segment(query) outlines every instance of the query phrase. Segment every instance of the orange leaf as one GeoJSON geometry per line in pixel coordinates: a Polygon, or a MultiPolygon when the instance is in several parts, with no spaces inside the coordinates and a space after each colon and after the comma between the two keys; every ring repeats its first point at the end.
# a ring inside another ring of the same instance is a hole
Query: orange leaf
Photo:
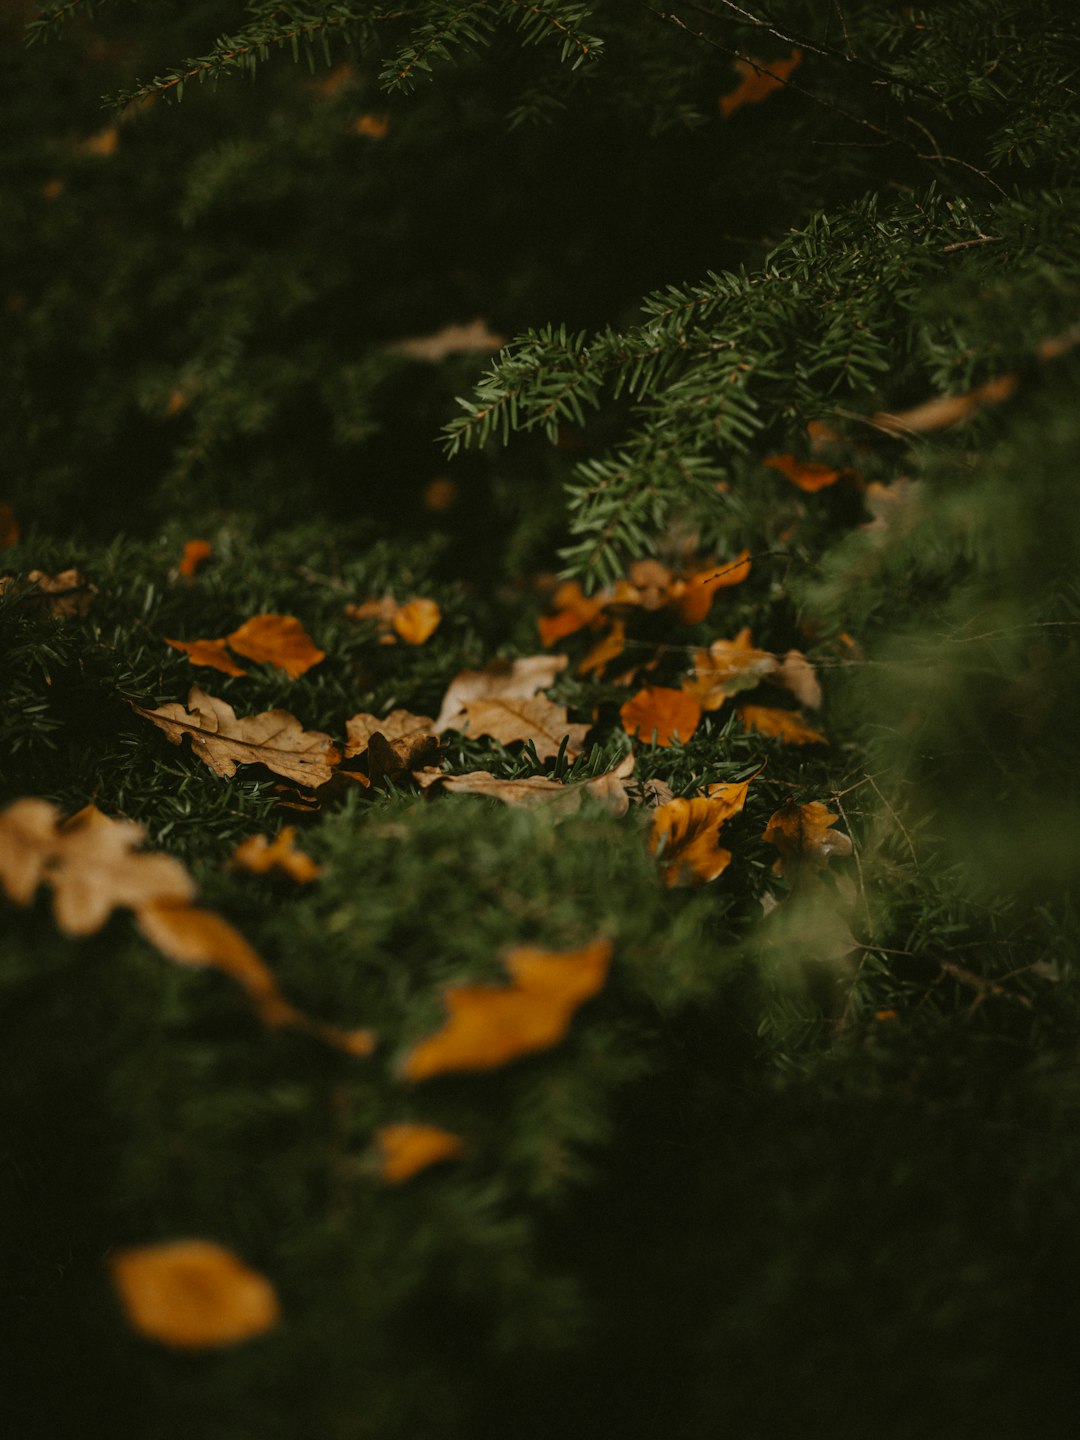
{"type": "Polygon", "coordinates": [[[1014,395],[1019,383],[1019,375],[1008,373],[967,392],[937,397],[900,413],[879,412],[873,416],[872,423],[879,428],[893,434],[925,433],[952,426],[968,418],[981,408],[999,404],[1014,395]]]}
{"type": "Polygon", "coordinates": [[[800,806],[789,800],[782,808],[774,813],[768,822],[762,838],[777,848],[780,854],[773,867],[775,873],[785,873],[785,863],[807,863],[818,869],[823,868],[833,856],[846,857],[853,851],[851,839],[844,833],[833,832],[830,827],[841,817],[830,812],[822,802],[813,802],[800,806]]]}
{"type": "Polygon", "coordinates": [[[704,620],[710,608],[716,590],[741,583],[747,579],[750,573],[749,551],[745,549],[734,561],[708,566],[685,577],[682,591],[672,602],[679,619],[685,624],[697,624],[704,620]]]}
{"type": "Polygon", "coordinates": [[[230,647],[238,654],[256,662],[267,662],[284,671],[292,679],[297,678],[325,658],[325,652],[315,646],[299,620],[292,616],[273,614],[262,614],[253,617],[225,638],[230,647]]]}
{"type": "Polygon", "coordinates": [[[381,1127],[375,1135],[381,1154],[381,1178],[389,1184],[399,1184],[433,1164],[458,1157],[463,1153],[464,1145],[459,1136],[435,1126],[415,1123],[400,1123],[381,1127]]]}
{"type": "Polygon", "coordinates": [[[119,144],[119,129],[113,124],[76,143],[74,147],[76,153],[103,158],[108,158],[114,154],[119,144]]]}
{"type": "Polygon", "coordinates": [[[354,127],[355,133],[361,136],[375,140],[383,140],[389,132],[389,117],[383,113],[363,113],[355,120],[354,127]]]}
{"type": "Polygon", "coordinates": [[[714,807],[720,807],[723,812],[719,817],[725,820],[738,813],[744,808],[749,786],[760,770],[743,782],[723,783],[714,783],[705,787],[704,795],[714,807]]]}
{"type": "Polygon", "coordinates": [[[322,873],[321,868],[311,857],[295,848],[295,827],[286,825],[272,842],[263,835],[255,835],[240,843],[234,851],[231,861],[232,866],[257,874],[264,874],[277,870],[299,883],[310,883],[322,873]]]}
{"type": "Polygon", "coordinates": [[[431,599],[415,598],[400,606],[393,616],[392,625],[398,636],[408,644],[416,646],[423,644],[430,637],[441,622],[441,612],[439,606],[431,599]]]}
{"type": "Polygon", "coordinates": [[[110,1261],[112,1279],[129,1322],[138,1333],[176,1349],[205,1349],[233,1344],[271,1330],[280,1320],[280,1307],[274,1288],[265,1277],[246,1266],[230,1251],[209,1241],[183,1240],[119,1251],[110,1261]]]}
{"type": "Polygon", "coordinates": [[[184,641],[165,638],[166,644],[187,655],[190,662],[194,665],[213,668],[232,676],[245,676],[248,672],[239,667],[228,651],[226,639],[184,641]]]}
{"type": "Polygon", "coordinates": [[[422,494],[422,501],[426,509],[437,514],[445,513],[454,508],[458,499],[458,486],[447,476],[436,476],[427,485],[422,494]]]}
{"type": "Polygon", "coordinates": [[[571,579],[559,585],[552,598],[557,609],[555,615],[539,617],[538,624],[541,643],[548,648],[559,640],[591,624],[599,616],[605,602],[602,596],[586,596],[578,582],[571,579]]]}
{"type": "Polygon", "coordinates": [[[20,529],[12,506],[6,502],[0,502],[0,549],[12,547],[18,543],[20,535],[20,529]]]}
{"type": "Polygon", "coordinates": [[[721,115],[726,118],[744,105],[760,103],[782,86],[792,72],[801,62],[803,52],[793,47],[788,57],[765,61],[738,58],[734,62],[734,68],[742,78],[738,86],[732,91],[720,98],[721,115]]]}
{"type": "Polygon", "coordinates": [[[178,567],[178,575],[186,577],[192,577],[211,554],[211,546],[208,541],[200,539],[185,541],[182,557],[178,567]]]}
{"type": "Polygon", "coordinates": [[[739,718],[746,728],[768,736],[777,737],[790,744],[830,743],[824,735],[810,726],[798,711],[760,706],[744,705],[739,708],[739,718]]]}
{"type": "Polygon", "coordinates": [[[593,646],[577,665],[577,673],[581,676],[595,672],[600,676],[608,664],[623,653],[626,643],[624,622],[616,619],[608,633],[593,646]]]}
{"type": "Polygon", "coordinates": [[[611,941],[601,938],[573,952],[552,952],[525,945],[509,951],[505,962],[513,983],[509,986],[481,985],[451,986],[444,993],[449,1018],[441,1029],[420,1042],[406,1057],[401,1073],[414,1081],[450,1071],[478,1071],[496,1068],[521,1056],[553,1046],[563,1038],[578,1007],[603,987],[612,955],[611,941]]]}
{"type": "Polygon", "coordinates": [[[664,687],[646,686],[621,706],[620,714],[624,727],[629,734],[638,736],[644,741],[662,747],[670,746],[675,738],[684,743],[691,738],[701,719],[701,707],[697,700],[683,691],[664,687]]]}
{"type": "Polygon", "coordinates": [[[754,687],[777,668],[776,657],[752,646],[750,628],[744,628],[733,641],[717,640],[706,650],[696,651],[694,675],[684,680],[682,690],[698,702],[703,710],[716,710],[739,691],[754,687]]]}
{"type": "Polygon", "coordinates": [[[726,869],[732,858],[731,852],[719,845],[719,834],[722,823],[734,812],[730,799],[697,797],[692,799],[678,798],[658,807],[654,812],[649,841],[650,854],[661,850],[661,874],[667,887],[703,884],[715,879],[726,869]]]}
{"type": "Polygon", "coordinates": [[[821,462],[813,461],[799,461],[790,453],[768,456],[763,462],[765,466],[779,471],[805,492],[812,493],[834,484],[849,472],[844,469],[835,469],[821,462]]]}

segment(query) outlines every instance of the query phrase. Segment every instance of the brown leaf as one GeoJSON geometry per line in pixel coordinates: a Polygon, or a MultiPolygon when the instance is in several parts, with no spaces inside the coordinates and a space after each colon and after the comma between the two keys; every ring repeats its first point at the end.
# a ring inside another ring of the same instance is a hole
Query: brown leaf
{"type": "Polygon", "coordinates": [[[504,959],[512,981],[509,986],[481,985],[450,986],[444,993],[449,1018],[441,1029],[420,1042],[405,1058],[401,1072],[407,1079],[418,1080],[447,1072],[488,1070],[556,1044],[564,1037],[576,1010],[604,986],[612,953],[612,943],[600,938],[576,951],[555,952],[527,946],[513,948],[504,959]]]}
{"type": "Polygon", "coordinates": [[[82,155],[103,158],[111,157],[117,150],[119,142],[119,130],[115,125],[111,125],[75,143],[74,148],[75,152],[82,155]]]}
{"type": "Polygon", "coordinates": [[[721,97],[720,104],[721,115],[726,118],[745,105],[759,103],[766,99],[776,90],[782,87],[792,72],[801,62],[803,52],[793,47],[788,57],[764,61],[750,57],[746,59],[738,58],[734,61],[734,68],[741,78],[740,82],[734,90],[721,97]]]}
{"type": "Polygon", "coordinates": [[[824,735],[810,726],[800,712],[763,706],[743,705],[738,710],[740,720],[746,728],[768,736],[777,737],[790,744],[830,743],[824,735]]]}
{"type": "Polygon", "coordinates": [[[778,667],[775,655],[752,647],[750,628],[744,628],[733,641],[717,640],[707,649],[696,651],[694,674],[683,681],[682,690],[707,711],[718,709],[736,693],[755,686],[778,667]]]}
{"type": "Polygon", "coordinates": [[[830,812],[821,801],[800,806],[789,800],[783,807],[772,815],[763,834],[763,839],[777,848],[780,854],[773,866],[774,873],[789,873],[793,865],[808,864],[816,869],[823,868],[833,856],[846,857],[852,853],[853,847],[850,838],[842,832],[835,832],[830,829],[840,817],[830,812]]]}
{"type": "Polygon", "coordinates": [[[1002,403],[1014,394],[1019,384],[1019,375],[1010,372],[964,393],[937,397],[900,413],[879,412],[873,416],[871,423],[878,428],[897,435],[926,433],[951,426],[969,418],[980,409],[1002,403]]]}
{"type": "Polygon", "coordinates": [[[681,690],[655,686],[646,686],[621,706],[620,715],[627,733],[660,747],[670,746],[676,738],[685,744],[694,733],[701,719],[701,707],[695,699],[681,690]]]}
{"type": "Polygon", "coordinates": [[[76,569],[71,568],[51,576],[39,570],[31,570],[24,581],[17,581],[11,576],[0,577],[0,593],[22,594],[25,600],[41,603],[54,618],[83,617],[87,612],[98,587],[87,581],[76,569]]]}
{"type": "Polygon", "coordinates": [[[362,711],[346,722],[347,741],[343,751],[346,758],[362,756],[366,752],[371,737],[377,733],[392,744],[398,741],[410,742],[434,735],[434,722],[430,717],[417,715],[403,709],[396,709],[383,719],[362,711]]]}
{"type": "Polygon", "coordinates": [[[248,672],[239,667],[229,653],[226,639],[183,641],[163,637],[166,644],[187,655],[191,664],[216,669],[232,676],[245,676],[248,672]]]}
{"type": "Polygon", "coordinates": [[[788,651],[776,669],[769,677],[772,683],[779,685],[791,692],[800,703],[814,709],[820,708],[822,700],[822,693],[813,666],[800,651],[792,649],[788,651]]]}
{"type": "Polygon", "coordinates": [[[0,502],[0,549],[10,548],[18,543],[20,536],[20,528],[16,519],[13,507],[8,502],[0,502]]]}
{"type": "Polygon", "coordinates": [[[208,541],[201,539],[195,539],[184,542],[183,553],[178,568],[178,574],[183,577],[190,578],[194,576],[200,567],[210,556],[212,547],[208,541]]]}
{"type": "Polygon", "coordinates": [[[902,537],[911,531],[919,518],[921,483],[904,476],[887,485],[874,481],[867,485],[863,500],[874,519],[860,527],[863,534],[874,537],[876,543],[902,537]]]}
{"type": "Polygon", "coordinates": [[[89,805],[63,823],[56,808],[44,800],[22,799],[0,812],[0,881],[9,899],[19,905],[29,904],[41,882],[51,886],[53,915],[59,928],[70,936],[85,936],[100,930],[115,908],[136,909],[155,901],[183,902],[193,897],[196,887],[182,864],[168,855],[138,852],[147,832],[136,822],[111,819],[89,805]]]}
{"type": "Polygon", "coordinates": [[[660,856],[662,878],[668,887],[682,887],[707,883],[718,877],[727,867],[732,858],[731,852],[720,845],[719,836],[723,823],[743,808],[750,780],[736,784],[711,786],[708,796],[676,799],[655,809],[649,840],[649,851],[660,856]]]}
{"type": "Polygon", "coordinates": [[[466,717],[465,704],[474,700],[491,698],[514,699],[530,698],[549,686],[568,663],[566,657],[538,655],[512,660],[497,660],[480,670],[463,670],[455,676],[446,692],[433,730],[438,735],[449,729],[458,729],[460,720],[466,717]]]}
{"type": "Polygon", "coordinates": [[[325,657],[325,652],[316,647],[299,620],[291,616],[275,614],[261,614],[251,618],[224,639],[237,654],[254,661],[268,663],[284,671],[292,680],[301,676],[325,657]]]}
{"type": "Polygon", "coordinates": [[[387,780],[395,781],[410,776],[413,771],[427,767],[436,759],[439,751],[439,738],[432,733],[391,741],[386,740],[381,733],[377,732],[370,737],[366,753],[369,780],[372,785],[381,786],[387,780]]]}
{"type": "Polygon", "coordinates": [[[555,615],[539,617],[538,624],[541,643],[548,648],[559,640],[593,623],[599,616],[606,602],[604,595],[586,596],[577,580],[570,580],[559,585],[553,597],[553,604],[557,607],[555,615]]]}
{"type": "Polygon", "coordinates": [[[356,134],[374,140],[383,140],[389,132],[390,124],[388,115],[384,113],[365,112],[356,119],[353,127],[356,134]]]}
{"type": "Polygon", "coordinates": [[[464,1150],[464,1144],[460,1136],[431,1125],[412,1123],[400,1123],[381,1127],[375,1134],[380,1153],[380,1176],[388,1184],[399,1184],[433,1164],[460,1157],[464,1150]]]}
{"type": "Polygon", "coordinates": [[[576,667],[578,675],[586,675],[594,672],[599,676],[609,664],[623,653],[626,644],[625,629],[623,621],[615,619],[610,630],[589,650],[576,667]]]}
{"type": "Polygon", "coordinates": [[[671,603],[679,619],[686,624],[697,624],[704,620],[710,610],[716,590],[741,583],[749,577],[751,567],[748,550],[744,549],[734,561],[712,564],[691,572],[672,586],[671,603]]]}
{"type": "Polygon", "coordinates": [[[843,468],[837,469],[818,461],[799,461],[789,453],[768,456],[763,462],[766,467],[778,470],[804,492],[814,493],[835,483],[851,472],[843,468]]]}
{"type": "Polygon", "coordinates": [[[564,783],[540,776],[511,780],[498,778],[485,771],[456,775],[433,769],[418,771],[414,777],[423,790],[439,784],[446,792],[487,796],[512,806],[549,809],[560,815],[575,813],[589,795],[618,818],[627,813],[629,801],[625,783],[633,772],[634,758],[631,753],[611,770],[587,781],[564,783]]]}
{"type": "Polygon", "coordinates": [[[411,359],[429,363],[439,363],[449,355],[459,353],[489,353],[499,350],[506,342],[504,337],[490,331],[483,320],[477,319],[465,324],[450,324],[427,336],[404,339],[393,342],[385,347],[389,352],[404,355],[411,359]]]}
{"type": "Polygon", "coordinates": [[[235,849],[230,863],[234,867],[258,874],[266,874],[277,870],[299,883],[310,883],[322,873],[321,867],[309,856],[295,847],[295,826],[284,826],[272,842],[264,835],[255,835],[240,843],[235,849]]]}
{"type": "Polygon", "coordinates": [[[464,716],[452,728],[471,737],[487,736],[503,744],[532,740],[539,760],[555,757],[566,739],[568,756],[578,755],[590,726],[586,724],[568,722],[566,707],[554,703],[543,696],[524,698],[491,696],[463,702],[464,716]]]}
{"type": "Polygon", "coordinates": [[[272,1330],[280,1318],[280,1307],[274,1288],[265,1277],[246,1266],[231,1251],[206,1240],[183,1240],[118,1251],[110,1260],[112,1279],[129,1323],[138,1333],[172,1348],[194,1350],[227,1346],[272,1330]]]}
{"type": "Polygon", "coordinates": [[[194,686],[188,693],[187,708],[174,702],[152,711],[131,703],[134,711],[159,727],[173,744],[180,744],[186,734],[190,740],[193,753],[222,778],[231,777],[239,764],[261,764],[282,777],[313,788],[328,781],[341,756],[329,737],[321,732],[305,731],[293,715],[279,709],[238,718],[230,705],[194,686]]]}

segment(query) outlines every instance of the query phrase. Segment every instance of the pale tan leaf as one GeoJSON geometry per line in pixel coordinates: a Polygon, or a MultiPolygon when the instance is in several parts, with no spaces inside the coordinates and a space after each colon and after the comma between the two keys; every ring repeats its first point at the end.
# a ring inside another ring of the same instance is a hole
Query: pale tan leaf
{"type": "Polygon", "coordinates": [[[630,805],[626,784],[633,772],[634,758],[631,753],[610,771],[586,781],[563,783],[541,776],[511,780],[498,778],[484,771],[455,775],[434,769],[419,770],[413,777],[423,789],[438,785],[450,793],[473,794],[490,797],[512,806],[548,809],[559,815],[575,813],[588,795],[615,816],[625,815],[630,805]]]}
{"type": "Polygon", "coordinates": [[[231,705],[192,686],[186,707],[174,702],[152,711],[132,703],[132,709],[162,730],[171,743],[179,745],[187,735],[194,754],[222,778],[231,777],[239,764],[262,764],[275,773],[300,784],[315,787],[328,781],[341,756],[329,737],[321,732],[305,731],[295,717],[280,709],[238,718],[231,705]]]}
{"type": "Polygon", "coordinates": [[[785,655],[775,671],[769,677],[772,683],[782,686],[792,693],[801,704],[813,709],[819,708],[822,702],[822,692],[813,666],[799,650],[791,649],[785,655]]]}
{"type": "Polygon", "coordinates": [[[488,353],[498,350],[506,343],[505,338],[491,331],[482,319],[476,319],[466,324],[450,324],[427,336],[407,338],[392,342],[384,348],[391,352],[404,355],[411,359],[431,363],[439,363],[450,354],[475,352],[488,353]]]}
{"type": "Polygon", "coordinates": [[[573,756],[579,753],[590,725],[568,723],[566,707],[554,703],[543,696],[524,698],[494,696],[463,702],[464,717],[451,727],[471,737],[487,736],[503,744],[532,740],[539,760],[551,758],[558,754],[563,742],[567,740],[567,755],[573,756]]]}
{"type": "Polygon", "coordinates": [[[434,726],[434,732],[441,735],[445,730],[459,728],[458,721],[464,717],[466,702],[484,698],[521,699],[530,698],[550,686],[568,663],[567,656],[539,655],[510,660],[497,660],[480,670],[462,670],[450,683],[434,726]]]}
{"type": "Polygon", "coordinates": [[[362,711],[345,722],[347,739],[343,753],[346,758],[362,756],[366,750],[373,734],[378,733],[391,744],[401,740],[409,741],[434,734],[434,720],[429,717],[414,714],[404,709],[396,709],[383,718],[362,711]]]}

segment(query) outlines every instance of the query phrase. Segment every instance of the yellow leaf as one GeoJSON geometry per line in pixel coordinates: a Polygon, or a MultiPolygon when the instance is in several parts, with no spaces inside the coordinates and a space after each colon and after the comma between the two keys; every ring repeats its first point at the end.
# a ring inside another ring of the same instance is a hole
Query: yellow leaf
{"type": "Polygon", "coordinates": [[[216,669],[231,676],[243,676],[249,673],[238,666],[228,651],[226,639],[184,641],[163,637],[166,644],[187,655],[189,662],[193,665],[216,669]]]}
{"type": "Polygon", "coordinates": [[[231,705],[192,686],[186,707],[173,702],[151,711],[132,703],[132,709],[162,730],[171,743],[179,745],[186,735],[191,741],[192,752],[222,778],[231,778],[239,764],[261,764],[282,777],[314,788],[328,781],[341,756],[328,735],[304,730],[294,716],[285,711],[275,710],[238,718],[231,705]]]}
{"type": "Polygon", "coordinates": [[[444,994],[449,1017],[442,1028],[418,1044],[406,1058],[401,1071],[407,1079],[418,1080],[446,1072],[490,1070],[522,1056],[554,1046],[565,1036],[576,1009],[604,986],[613,948],[609,940],[599,939],[573,952],[552,952],[525,945],[511,950],[504,961],[513,981],[509,986],[481,985],[450,986],[444,994]]]}
{"type": "Polygon", "coordinates": [[[739,718],[745,727],[765,735],[779,738],[790,744],[830,743],[824,735],[810,726],[798,711],[759,706],[745,705],[739,708],[739,718]]]}
{"type": "Polygon", "coordinates": [[[399,1184],[431,1165],[446,1160],[457,1158],[463,1153],[464,1145],[460,1137],[435,1126],[416,1123],[400,1123],[381,1127],[375,1135],[380,1152],[380,1176],[388,1184],[399,1184]]]}
{"type": "Polygon", "coordinates": [[[784,873],[794,864],[808,864],[818,869],[823,868],[832,857],[846,857],[853,852],[852,842],[846,834],[832,831],[832,827],[840,817],[830,812],[822,802],[812,802],[801,806],[789,801],[771,816],[762,838],[781,852],[773,867],[775,873],[784,873]]]}
{"type": "Polygon", "coordinates": [[[595,672],[598,676],[602,674],[607,665],[622,654],[626,644],[624,621],[616,620],[607,634],[595,644],[577,665],[577,673],[582,676],[595,672]]]}
{"type": "Polygon", "coordinates": [[[231,862],[233,866],[257,874],[279,871],[299,883],[310,883],[322,873],[320,866],[306,854],[295,848],[295,826],[285,826],[271,843],[265,835],[255,835],[240,843],[234,851],[231,862]]]}
{"type": "Polygon", "coordinates": [[[662,747],[669,747],[676,738],[684,743],[690,739],[700,722],[702,712],[698,701],[683,691],[664,687],[646,686],[621,706],[620,715],[627,733],[638,736],[644,741],[662,747]]]}
{"type": "Polygon", "coordinates": [[[269,663],[285,672],[292,679],[297,678],[325,658],[325,652],[316,647],[299,620],[292,616],[273,614],[262,614],[251,618],[224,639],[237,654],[254,661],[269,663]]]}
{"type": "Polygon", "coordinates": [[[184,1240],[126,1249],[115,1254],[110,1261],[112,1278],[129,1323],[138,1333],[175,1349],[206,1349],[229,1345],[260,1335],[274,1327],[280,1319],[280,1307],[274,1288],[267,1279],[244,1264],[231,1251],[205,1240],[184,1240]]]}
{"type": "Polygon", "coordinates": [[[423,644],[434,632],[442,620],[439,606],[430,599],[414,598],[401,606],[393,616],[392,624],[396,634],[408,644],[416,646],[423,644]]]}
{"type": "MultiPolygon", "coordinates": [[[[676,798],[654,811],[649,840],[650,853],[659,854],[663,881],[669,888],[709,883],[726,869],[732,858],[732,853],[719,844],[719,833],[723,822],[741,806],[729,798],[676,798]]],[[[731,787],[741,790],[745,800],[745,787],[731,787]]]]}
{"type": "Polygon", "coordinates": [[[733,641],[717,640],[707,649],[696,651],[694,675],[683,681],[683,691],[698,702],[704,711],[716,710],[739,691],[754,687],[777,668],[776,657],[752,646],[750,628],[744,628],[733,641]]]}
{"type": "Polygon", "coordinates": [[[717,563],[692,572],[673,586],[671,602],[680,620],[687,624],[697,624],[704,620],[709,611],[716,590],[741,583],[749,577],[751,567],[748,550],[744,549],[734,561],[717,563]]]}

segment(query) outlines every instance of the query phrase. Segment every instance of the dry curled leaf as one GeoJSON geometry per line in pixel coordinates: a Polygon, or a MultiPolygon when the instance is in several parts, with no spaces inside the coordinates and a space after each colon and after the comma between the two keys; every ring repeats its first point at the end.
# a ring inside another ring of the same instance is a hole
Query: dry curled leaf
{"type": "Polygon", "coordinates": [[[181,577],[192,578],[210,556],[212,547],[208,541],[201,539],[193,539],[184,543],[182,557],[178,566],[178,573],[181,577]]]}
{"type": "Polygon", "coordinates": [[[797,711],[762,706],[742,705],[737,712],[744,727],[767,736],[779,738],[788,744],[829,744],[827,738],[808,724],[804,717],[797,711]]]}
{"type": "Polygon", "coordinates": [[[667,747],[677,740],[685,744],[694,733],[701,719],[701,708],[697,700],[683,691],[660,686],[646,686],[622,705],[620,715],[627,733],[661,747],[667,747]]]}
{"type": "Polygon", "coordinates": [[[604,986],[613,948],[608,939],[598,939],[577,950],[562,953],[526,946],[513,948],[504,959],[512,984],[450,986],[444,993],[448,1017],[442,1028],[420,1042],[405,1058],[401,1074],[413,1081],[448,1072],[489,1070],[558,1043],[565,1035],[576,1010],[604,986]]]}
{"type": "Polygon", "coordinates": [[[733,641],[717,640],[707,649],[696,651],[694,674],[683,681],[682,690],[706,711],[718,709],[736,693],[754,687],[778,668],[775,655],[753,647],[750,628],[743,628],[733,641]]]}
{"type": "Polygon", "coordinates": [[[852,853],[853,847],[850,838],[842,832],[835,832],[831,828],[840,817],[830,812],[823,802],[812,802],[801,806],[789,801],[770,817],[762,838],[781,852],[772,869],[776,874],[789,873],[793,865],[809,865],[816,869],[823,868],[832,857],[846,857],[852,853]]]}
{"type": "Polygon", "coordinates": [[[139,1334],[173,1348],[195,1350],[231,1345],[264,1333],[278,1324],[281,1311],[274,1288],[266,1278],[248,1267],[229,1250],[206,1240],[183,1240],[121,1250],[110,1258],[112,1279],[129,1323],[139,1334]]]}
{"type": "Polygon", "coordinates": [[[790,75],[801,62],[803,52],[793,47],[788,57],[763,61],[751,57],[734,59],[734,68],[740,77],[740,82],[735,89],[720,98],[720,114],[726,118],[745,105],[761,103],[775,91],[783,87],[790,75]]]}
{"type": "Polygon", "coordinates": [[[191,664],[202,667],[213,668],[232,676],[244,676],[248,673],[238,665],[229,653],[226,639],[220,639],[185,641],[163,637],[167,645],[187,655],[191,664]]]}
{"type": "Polygon", "coordinates": [[[485,770],[456,775],[433,769],[419,770],[414,777],[423,790],[438,785],[446,792],[486,796],[512,806],[548,809],[559,815],[575,813],[589,796],[617,818],[627,814],[630,802],[626,784],[633,772],[634,756],[629,754],[609,771],[585,781],[564,783],[541,776],[510,780],[498,778],[485,770]]]}
{"type": "Polygon", "coordinates": [[[980,409],[1002,403],[1014,394],[1019,384],[1019,375],[1008,373],[964,393],[937,397],[900,413],[879,412],[873,416],[871,423],[878,428],[898,436],[926,433],[949,427],[969,418],[980,409]]]}
{"type": "Polygon", "coordinates": [[[16,801],[0,814],[0,883],[11,902],[27,906],[41,883],[51,886],[53,915],[63,933],[81,937],[98,931],[117,907],[136,910],[153,901],[185,902],[195,894],[194,883],[182,864],[170,856],[139,851],[147,833],[144,827],[132,821],[111,819],[90,805],[63,822],[56,808],[44,800],[29,798],[16,801]]]}
{"type": "Polygon", "coordinates": [[[341,756],[329,737],[321,732],[305,731],[293,715],[278,709],[238,718],[231,705],[195,687],[190,690],[186,707],[174,702],[151,711],[132,703],[132,709],[162,730],[171,743],[179,745],[187,735],[193,753],[222,778],[232,777],[240,764],[262,764],[274,773],[305,786],[316,787],[328,781],[341,756]]]}
{"type": "Polygon", "coordinates": [[[471,737],[487,736],[503,744],[532,740],[538,759],[543,760],[557,756],[565,740],[567,755],[573,756],[579,753],[589,728],[588,724],[568,722],[566,707],[556,704],[543,696],[525,698],[491,696],[463,702],[464,715],[451,728],[471,737]]]}
{"type": "Polygon", "coordinates": [[[476,319],[466,324],[450,324],[427,336],[409,338],[392,342],[385,347],[389,352],[403,355],[411,359],[429,363],[439,363],[449,355],[460,353],[489,353],[499,350],[506,342],[504,337],[491,331],[482,319],[476,319]]]}
{"type": "Polygon", "coordinates": [[[454,677],[445,694],[434,728],[436,735],[448,729],[459,729],[458,722],[466,716],[465,704],[474,700],[491,698],[514,699],[530,698],[551,685],[568,663],[566,657],[539,655],[510,660],[496,660],[480,670],[463,670],[454,677]]]}
{"type": "Polygon", "coordinates": [[[650,852],[659,856],[661,875],[668,888],[705,884],[715,879],[727,868],[732,858],[732,853],[720,844],[719,837],[723,822],[743,809],[750,780],[743,782],[710,786],[705,796],[675,799],[655,809],[648,843],[650,852]]]}
{"type": "Polygon", "coordinates": [[[378,732],[390,744],[400,741],[411,742],[421,738],[434,735],[434,722],[430,717],[418,715],[403,709],[394,709],[384,719],[363,711],[346,720],[347,741],[343,751],[346,758],[360,757],[365,753],[372,736],[378,732]]]}
{"type": "Polygon", "coordinates": [[[279,872],[299,883],[310,883],[322,873],[321,867],[305,853],[297,849],[295,844],[296,832],[294,826],[284,826],[272,841],[262,834],[249,837],[235,848],[230,863],[234,867],[258,874],[279,872]]]}
{"type": "Polygon", "coordinates": [[[86,616],[93,596],[97,593],[97,587],[85,579],[76,569],[71,568],[51,575],[36,569],[29,572],[22,582],[11,576],[0,577],[0,593],[20,594],[24,600],[40,603],[54,619],[86,616]]]}
{"type": "Polygon", "coordinates": [[[443,1161],[461,1157],[465,1144],[459,1136],[435,1126],[417,1123],[400,1123],[381,1127],[375,1134],[380,1156],[380,1177],[388,1184],[399,1184],[432,1165],[443,1161]]]}

